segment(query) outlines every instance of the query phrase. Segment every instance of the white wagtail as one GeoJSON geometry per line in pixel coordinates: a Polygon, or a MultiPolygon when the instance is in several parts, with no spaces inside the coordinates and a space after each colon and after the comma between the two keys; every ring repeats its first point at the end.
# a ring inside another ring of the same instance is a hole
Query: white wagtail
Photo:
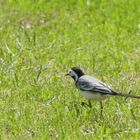
{"type": "Polygon", "coordinates": [[[137,96],[129,94],[124,94],[117,92],[113,90],[108,86],[104,83],[96,78],[86,75],[79,67],[74,67],[70,69],[67,75],[71,76],[74,79],[76,87],[81,91],[81,95],[88,99],[89,105],[89,107],[91,107],[91,103],[90,100],[98,100],[100,101],[101,109],[101,116],[102,114],[102,110],[103,108],[101,100],[105,99],[111,96],[120,96],[127,97],[136,98],[140,99],[140,96],[137,96]]]}

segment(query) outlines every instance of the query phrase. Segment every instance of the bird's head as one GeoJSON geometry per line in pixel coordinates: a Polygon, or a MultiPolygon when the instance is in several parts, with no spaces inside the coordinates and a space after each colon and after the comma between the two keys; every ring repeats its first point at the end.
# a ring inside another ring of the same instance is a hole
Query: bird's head
{"type": "Polygon", "coordinates": [[[78,67],[74,67],[70,69],[68,73],[69,74],[65,74],[70,76],[76,81],[82,76],[86,74],[78,67]]]}

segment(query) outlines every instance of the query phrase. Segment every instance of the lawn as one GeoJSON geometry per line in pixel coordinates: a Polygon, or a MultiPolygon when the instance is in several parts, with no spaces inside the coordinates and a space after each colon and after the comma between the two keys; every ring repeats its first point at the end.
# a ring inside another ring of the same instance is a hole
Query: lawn
{"type": "Polygon", "coordinates": [[[73,80],[69,77],[64,76],[72,66],[79,66],[88,74],[96,77],[110,85],[113,89],[123,93],[127,93],[132,90],[131,94],[140,95],[140,8],[140,0],[1,0],[0,3],[0,136],[1,140],[26,140],[30,139],[41,140],[57,139],[62,140],[119,140],[136,140],[140,139],[140,100],[121,97],[113,97],[108,100],[103,102],[104,107],[102,119],[100,116],[100,104],[96,101],[92,101],[92,109],[82,106],[80,102],[88,102],[85,98],[80,96],[79,92],[75,87],[73,80]]]}

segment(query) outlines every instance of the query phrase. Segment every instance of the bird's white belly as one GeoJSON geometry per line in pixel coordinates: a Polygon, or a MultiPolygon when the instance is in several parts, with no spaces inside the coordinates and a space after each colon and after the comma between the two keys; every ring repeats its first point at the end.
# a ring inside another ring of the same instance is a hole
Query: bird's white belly
{"type": "Polygon", "coordinates": [[[89,101],[89,99],[98,100],[103,100],[109,97],[109,95],[102,95],[99,93],[93,93],[86,91],[81,91],[81,95],[88,99],[89,101]]]}

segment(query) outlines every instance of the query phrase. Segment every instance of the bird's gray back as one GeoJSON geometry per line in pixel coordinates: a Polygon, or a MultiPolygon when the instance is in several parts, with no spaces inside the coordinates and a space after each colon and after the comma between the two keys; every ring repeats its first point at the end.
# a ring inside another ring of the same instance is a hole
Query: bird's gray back
{"type": "Polygon", "coordinates": [[[112,92],[112,91],[108,86],[98,79],[87,75],[83,75],[85,76],[82,76],[78,79],[77,84],[77,88],[81,89],[79,90],[94,92],[92,93],[97,92],[103,94],[111,94],[112,92]]]}

